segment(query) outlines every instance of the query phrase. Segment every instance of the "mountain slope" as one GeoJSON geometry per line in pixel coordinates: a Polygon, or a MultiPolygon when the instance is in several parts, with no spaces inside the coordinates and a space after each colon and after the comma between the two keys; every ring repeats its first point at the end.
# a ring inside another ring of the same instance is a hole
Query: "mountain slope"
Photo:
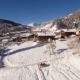
{"type": "Polygon", "coordinates": [[[0,19],[0,33],[4,33],[14,31],[19,31],[23,30],[28,29],[28,26],[23,25],[18,23],[13,22],[13,21],[2,19],[0,19]]]}
{"type": "Polygon", "coordinates": [[[63,29],[61,28],[67,29],[80,28],[80,10],[77,11],[73,13],[69,14],[68,14],[60,18],[57,18],[51,21],[42,23],[41,25],[36,23],[32,23],[24,26],[24,25],[7,20],[1,19],[0,20],[0,31],[1,33],[5,32],[14,31],[26,30],[26,29],[30,28],[34,30],[40,30],[44,29],[50,31],[54,31],[58,29],[63,29]]]}
{"type": "Polygon", "coordinates": [[[64,28],[65,29],[66,28],[67,29],[80,28],[79,25],[80,27],[80,10],[77,11],[73,13],[69,14],[68,14],[60,18],[57,18],[51,21],[43,23],[42,25],[35,29],[35,30],[39,30],[44,29],[51,30],[51,31],[64,28]]]}

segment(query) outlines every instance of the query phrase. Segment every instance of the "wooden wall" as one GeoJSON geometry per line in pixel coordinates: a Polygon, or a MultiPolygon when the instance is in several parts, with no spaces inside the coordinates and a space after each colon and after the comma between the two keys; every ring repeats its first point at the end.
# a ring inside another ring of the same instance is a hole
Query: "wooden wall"
{"type": "Polygon", "coordinates": [[[53,41],[55,36],[38,36],[37,40],[39,41],[43,41],[42,42],[48,41],[48,40],[50,37],[53,41]]]}
{"type": "Polygon", "coordinates": [[[72,35],[76,35],[76,33],[74,32],[64,32],[66,33],[62,33],[61,36],[68,37],[72,35]]]}
{"type": "Polygon", "coordinates": [[[22,41],[21,38],[16,38],[12,40],[15,42],[21,42],[22,41]]]}
{"type": "Polygon", "coordinates": [[[31,41],[33,41],[34,37],[37,38],[37,35],[33,34],[29,36],[28,35],[28,40],[31,41]]]}

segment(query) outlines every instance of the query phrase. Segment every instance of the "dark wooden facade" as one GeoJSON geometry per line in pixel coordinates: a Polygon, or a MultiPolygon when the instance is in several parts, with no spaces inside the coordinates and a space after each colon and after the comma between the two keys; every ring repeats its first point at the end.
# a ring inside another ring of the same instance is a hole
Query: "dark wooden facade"
{"type": "Polygon", "coordinates": [[[33,35],[28,36],[28,40],[31,41],[35,38],[37,39],[38,36],[35,34],[31,34],[33,35]]]}
{"type": "Polygon", "coordinates": [[[39,41],[44,42],[48,41],[48,40],[50,37],[53,41],[55,36],[38,36],[37,39],[39,41]]]}
{"type": "Polygon", "coordinates": [[[26,39],[27,41],[27,37],[21,37],[21,39],[26,39]]]}
{"type": "Polygon", "coordinates": [[[21,42],[23,40],[19,37],[18,37],[14,39],[13,38],[13,42],[21,42]]]}
{"type": "Polygon", "coordinates": [[[72,35],[76,35],[76,33],[74,32],[66,32],[60,35],[63,35],[61,36],[70,37],[72,35]]]}
{"type": "Polygon", "coordinates": [[[60,32],[61,36],[69,38],[67,37],[70,37],[72,35],[76,35],[76,32],[67,32],[66,30],[66,32],[62,30],[60,32]]]}

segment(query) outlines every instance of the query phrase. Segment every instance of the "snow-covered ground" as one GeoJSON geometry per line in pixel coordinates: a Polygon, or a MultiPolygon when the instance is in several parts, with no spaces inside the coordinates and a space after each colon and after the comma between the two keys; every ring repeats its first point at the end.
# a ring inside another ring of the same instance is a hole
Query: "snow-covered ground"
{"type": "Polygon", "coordinates": [[[68,41],[62,41],[56,40],[56,48],[54,52],[54,55],[50,55],[49,52],[45,53],[44,53],[48,44],[49,43],[41,44],[37,44],[35,41],[34,43],[30,41],[24,42],[23,44],[19,45],[13,44],[15,45],[8,46],[5,48],[4,49],[2,56],[2,60],[4,64],[4,67],[0,69],[0,80],[80,80],[80,56],[78,54],[74,55],[73,54],[72,55],[73,51],[72,49],[68,49],[67,42],[68,41]],[[41,68],[39,67],[39,63],[42,63],[40,62],[44,62],[48,65],[45,67],[41,68]]]}

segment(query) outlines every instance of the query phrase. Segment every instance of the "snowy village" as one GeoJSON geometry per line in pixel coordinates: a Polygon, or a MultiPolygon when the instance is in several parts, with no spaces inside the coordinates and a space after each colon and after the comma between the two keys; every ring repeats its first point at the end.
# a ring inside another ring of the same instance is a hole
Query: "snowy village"
{"type": "Polygon", "coordinates": [[[6,80],[11,80],[11,77],[15,76],[17,76],[13,78],[16,80],[18,80],[20,74],[22,77],[24,76],[24,79],[20,79],[22,80],[26,80],[25,78],[28,78],[27,80],[59,80],[59,78],[61,78],[60,80],[80,80],[80,63],[78,63],[80,60],[80,48],[79,50],[80,44],[79,46],[80,38],[80,30],[75,29],[71,29],[67,30],[68,29],[63,29],[51,31],[47,31],[44,29],[40,30],[42,31],[31,31],[33,30],[17,32],[8,33],[1,35],[0,40],[1,41],[0,46],[0,70],[2,77],[1,75],[0,80],[5,80],[4,77],[5,76],[6,76],[6,80]],[[6,73],[2,70],[5,69],[6,71],[6,73]],[[20,71],[20,70],[22,70],[21,74],[20,71]],[[2,75],[5,74],[6,74],[7,72],[7,75],[2,75]],[[29,76],[32,75],[32,77],[29,76]],[[24,75],[22,74],[26,74],[24,75]]]}
{"type": "Polygon", "coordinates": [[[0,0],[0,80],[80,80],[80,0],[0,0]]]}

